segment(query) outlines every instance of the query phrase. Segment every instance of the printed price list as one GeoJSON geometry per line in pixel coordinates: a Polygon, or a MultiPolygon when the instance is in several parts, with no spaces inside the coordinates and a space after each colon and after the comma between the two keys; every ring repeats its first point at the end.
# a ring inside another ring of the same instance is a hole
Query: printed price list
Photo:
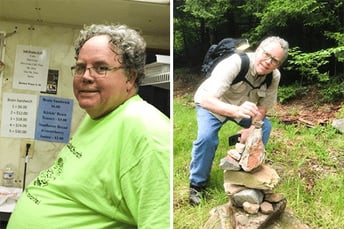
{"type": "Polygon", "coordinates": [[[53,97],[45,96],[41,96],[40,98],[37,118],[35,138],[37,140],[49,141],[54,142],[60,142],[67,143],[69,140],[70,129],[71,117],[72,119],[73,100],[69,99],[53,97]]]}
{"type": "Polygon", "coordinates": [[[15,94],[9,93],[5,93],[3,97],[3,107],[1,129],[1,135],[7,137],[12,137],[33,138],[34,136],[35,124],[36,114],[37,100],[37,96],[33,95],[15,94]]]}

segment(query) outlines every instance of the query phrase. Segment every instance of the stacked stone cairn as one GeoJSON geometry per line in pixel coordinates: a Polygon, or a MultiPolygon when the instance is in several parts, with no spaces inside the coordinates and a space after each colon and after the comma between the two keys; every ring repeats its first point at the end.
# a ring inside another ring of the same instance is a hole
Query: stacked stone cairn
{"type": "Polygon", "coordinates": [[[267,224],[271,224],[271,219],[274,218],[284,211],[286,205],[286,201],[282,193],[274,193],[273,190],[279,182],[280,178],[275,170],[268,165],[264,164],[266,154],[264,145],[262,141],[262,122],[255,122],[255,128],[250,134],[244,144],[236,143],[235,148],[229,150],[226,157],[221,160],[220,166],[224,171],[224,188],[226,193],[229,197],[228,209],[226,210],[228,217],[225,228],[255,228],[264,228],[267,224]]]}

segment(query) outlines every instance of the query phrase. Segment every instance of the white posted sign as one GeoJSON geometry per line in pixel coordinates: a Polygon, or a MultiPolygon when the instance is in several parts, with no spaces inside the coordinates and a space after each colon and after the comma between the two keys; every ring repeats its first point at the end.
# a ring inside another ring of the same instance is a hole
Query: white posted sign
{"type": "Polygon", "coordinates": [[[1,136],[5,137],[24,138],[34,138],[35,134],[35,128],[37,108],[37,95],[22,94],[8,93],[4,93],[3,98],[3,102],[1,124],[1,136]]]}
{"type": "Polygon", "coordinates": [[[16,55],[14,72],[13,83],[13,88],[24,89],[29,90],[40,91],[44,91],[46,90],[48,70],[49,68],[49,55],[48,50],[44,48],[28,46],[19,45],[17,46],[16,55]]]}

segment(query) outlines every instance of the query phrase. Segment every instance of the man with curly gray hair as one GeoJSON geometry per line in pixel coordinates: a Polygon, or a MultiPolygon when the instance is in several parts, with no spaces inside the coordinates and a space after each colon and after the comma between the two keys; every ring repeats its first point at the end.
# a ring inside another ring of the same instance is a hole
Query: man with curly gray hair
{"type": "Polygon", "coordinates": [[[137,93],[141,81],[144,76],[145,56],[145,42],[138,32],[123,25],[91,25],[84,28],[75,42],[76,62],[72,68],[73,76],[73,90],[80,107],[88,114],[82,122],[70,141],[62,150],[52,167],[40,173],[38,177],[28,186],[18,202],[8,224],[8,229],[19,228],[170,228],[170,195],[169,152],[170,146],[169,119],[157,109],[143,100],[137,93]]]}
{"type": "Polygon", "coordinates": [[[106,35],[110,37],[109,43],[112,50],[120,57],[118,60],[127,72],[129,76],[131,72],[136,72],[137,76],[136,80],[137,84],[136,86],[139,86],[144,77],[145,58],[146,58],[145,52],[146,44],[143,38],[139,35],[137,31],[128,28],[127,26],[123,25],[111,26],[113,25],[90,25],[88,28],[80,32],[80,35],[75,42],[75,46],[76,60],[78,56],[81,48],[85,42],[94,36],[99,35],[106,35]]]}

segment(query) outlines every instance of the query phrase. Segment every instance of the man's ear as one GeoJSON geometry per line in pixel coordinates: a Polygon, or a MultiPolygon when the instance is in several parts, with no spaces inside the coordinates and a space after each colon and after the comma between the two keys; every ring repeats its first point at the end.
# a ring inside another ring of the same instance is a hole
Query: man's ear
{"type": "Polygon", "coordinates": [[[135,72],[130,72],[130,73],[127,79],[126,83],[129,83],[131,87],[134,86],[135,86],[136,79],[137,77],[137,73],[135,72]]]}

